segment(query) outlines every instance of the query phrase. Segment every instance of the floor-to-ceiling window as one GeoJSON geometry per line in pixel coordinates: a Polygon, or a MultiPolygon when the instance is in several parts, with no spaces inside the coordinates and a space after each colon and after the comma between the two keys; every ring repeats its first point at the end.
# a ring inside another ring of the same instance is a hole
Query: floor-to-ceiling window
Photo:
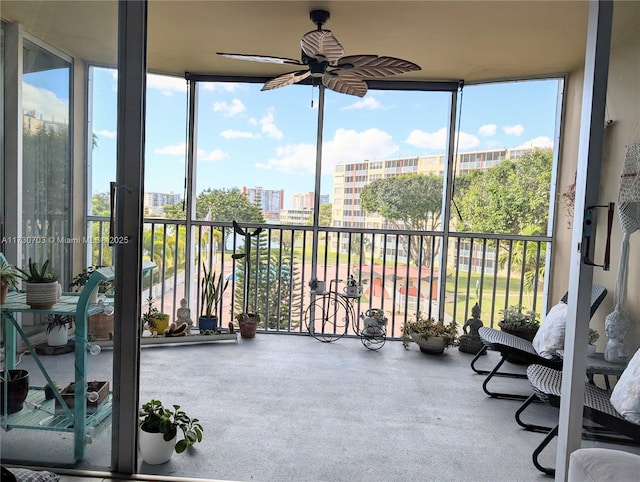
{"type": "Polygon", "coordinates": [[[71,145],[72,140],[71,119],[71,90],[72,64],[70,58],[52,50],[35,39],[24,38],[23,51],[22,105],[23,109],[23,172],[22,177],[23,235],[30,239],[43,241],[36,243],[27,243],[23,256],[23,262],[31,258],[40,264],[48,260],[50,268],[59,274],[62,284],[66,286],[70,280],[68,270],[70,263],[70,244],[63,241],[71,236],[70,226],[71,218],[71,172],[72,168],[71,145]]]}

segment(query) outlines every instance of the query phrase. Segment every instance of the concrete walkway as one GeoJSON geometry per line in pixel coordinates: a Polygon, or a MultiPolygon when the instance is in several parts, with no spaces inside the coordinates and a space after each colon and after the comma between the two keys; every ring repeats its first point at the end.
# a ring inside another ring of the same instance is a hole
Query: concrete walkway
{"type": "MultiPolygon", "coordinates": [[[[186,454],[174,454],[170,462],[160,466],[140,465],[141,473],[182,478],[189,477],[244,481],[515,481],[548,480],[532,466],[531,454],[544,435],[521,430],[512,417],[520,402],[489,399],[481,389],[483,377],[473,373],[469,366],[471,356],[450,348],[443,356],[423,355],[414,344],[406,351],[399,342],[388,341],[379,352],[368,351],[356,337],[327,344],[306,336],[258,334],[254,340],[202,345],[145,347],[141,356],[141,402],[157,397],[167,404],[179,404],[189,414],[201,419],[205,429],[203,441],[186,454]]],[[[15,429],[2,435],[2,459],[33,459],[60,464],[72,454],[70,434],[15,429]]],[[[94,442],[87,447],[88,458],[82,469],[108,470],[110,462],[110,431],[108,427],[94,435],[94,442]]],[[[110,379],[111,351],[107,350],[89,360],[91,379],[110,379]]],[[[61,355],[44,359],[58,381],[71,377],[72,355],[61,355]]],[[[536,403],[527,413],[538,424],[553,424],[558,410],[536,403]]],[[[514,390],[529,391],[527,380],[502,379],[496,387],[514,390]]],[[[39,383],[33,360],[26,356],[20,366],[33,372],[32,385],[39,383]]],[[[552,465],[556,448],[553,443],[543,455],[542,461],[552,465]]],[[[487,367],[498,360],[492,352],[481,361],[487,367]]]]}

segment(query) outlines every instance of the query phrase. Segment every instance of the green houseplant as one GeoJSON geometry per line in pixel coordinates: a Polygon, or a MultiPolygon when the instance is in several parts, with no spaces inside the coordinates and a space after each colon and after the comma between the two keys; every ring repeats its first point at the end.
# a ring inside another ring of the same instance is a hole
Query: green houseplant
{"type": "Polygon", "coordinates": [[[68,342],[68,330],[72,325],[73,317],[66,315],[54,314],[47,317],[48,324],[46,329],[47,339],[47,344],[50,346],[65,346],[68,342]]]}
{"type": "Polygon", "coordinates": [[[26,303],[34,309],[49,309],[57,302],[60,292],[60,286],[57,282],[58,278],[57,275],[48,270],[50,260],[46,260],[41,266],[30,258],[28,265],[28,271],[17,269],[23,279],[26,283],[26,303]]]}
{"type": "Polygon", "coordinates": [[[17,288],[17,283],[20,277],[15,267],[8,262],[4,256],[0,254],[0,303],[5,303],[7,294],[10,287],[17,288]]]}
{"type": "Polygon", "coordinates": [[[599,339],[600,336],[598,331],[594,329],[590,328],[589,329],[588,336],[587,355],[590,356],[594,356],[596,352],[596,344],[599,339]]]}
{"type": "Polygon", "coordinates": [[[169,315],[161,312],[154,306],[153,298],[150,294],[147,300],[147,311],[142,316],[142,329],[147,328],[152,333],[159,335],[164,334],[169,327],[169,315]]]}
{"type": "Polygon", "coordinates": [[[203,277],[201,281],[201,314],[198,321],[198,326],[201,331],[216,331],[218,324],[218,307],[221,302],[224,291],[228,288],[229,280],[224,279],[223,272],[218,275],[212,271],[207,271],[205,264],[203,262],[203,277]]]}
{"type": "Polygon", "coordinates": [[[244,229],[234,220],[233,226],[236,233],[244,237],[244,246],[245,252],[232,255],[232,259],[244,259],[243,307],[243,311],[235,316],[240,328],[241,337],[246,338],[251,338],[255,337],[257,326],[260,320],[259,314],[249,312],[249,294],[251,267],[251,237],[258,236],[262,232],[262,228],[258,228],[252,232],[244,229]]]}
{"type": "Polygon", "coordinates": [[[458,339],[458,333],[456,321],[446,324],[442,321],[436,322],[433,318],[429,318],[417,311],[414,319],[405,321],[402,330],[401,339],[403,346],[407,349],[411,341],[417,343],[422,352],[440,354],[448,347],[457,345],[458,339]]]}
{"type": "Polygon", "coordinates": [[[173,452],[181,453],[198,442],[202,442],[203,434],[203,428],[198,419],[190,417],[177,405],[173,405],[171,409],[164,406],[161,401],[153,399],[142,405],[139,415],[140,441],[139,445],[143,460],[149,464],[161,464],[166,462],[170,459],[173,452]],[[177,441],[179,430],[183,436],[177,441]]]}
{"type": "Polygon", "coordinates": [[[540,325],[539,315],[535,311],[529,310],[523,312],[523,307],[519,305],[514,305],[500,311],[501,318],[498,324],[503,331],[528,340],[532,341],[540,325]]]}

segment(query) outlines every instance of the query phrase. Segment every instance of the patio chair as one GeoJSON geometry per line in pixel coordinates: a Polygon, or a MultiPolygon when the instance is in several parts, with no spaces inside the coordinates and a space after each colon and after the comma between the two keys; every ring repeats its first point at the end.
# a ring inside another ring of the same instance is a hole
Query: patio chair
{"type": "MultiPolygon", "coordinates": [[[[583,418],[598,425],[596,426],[584,426],[583,438],[618,444],[625,444],[640,445],[640,426],[622,417],[613,406],[610,400],[611,392],[600,388],[587,381],[585,385],[583,418]]],[[[555,407],[560,407],[560,397],[563,372],[540,365],[530,365],[527,369],[527,376],[536,395],[539,399],[555,407]]],[[[533,452],[532,457],[533,463],[537,469],[546,474],[555,475],[555,469],[542,466],[538,459],[541,453],[558,433],[558,424],[550,430],[546,436],[533,452]]]]}
{"type": "MultiPolygon", "coordinates": [[[[488,384],[494,376],[500,376],[518,378],[526,378],[526,374],[522,373],[500,372],[499,370],[508,358],[515,358],[524,365],[537,364],[554,369],[562,370],[562,359],[558,357],[550,358],[543,357],[536,352],[532,343],[526,340],[493,328],[481,327],[479,333],[481,340],[485,346],[476,355],[471,363],[471,367],[476,373],[487,375],[483,383],[483,391],[493,398],[501,398],[519,400],[526,400],[530,395],[494,392],[488,389],[488,384]],[[488,349],[500,352],[501,358],[492,370],[488,371],[476,368],[475,363],[488,349]]],[[[608,293],[605,287],[598,285],[592,285],[590,317],[592,317],[608,293]]],[[[561,301],[566,303],[568,296],[566,292],[561,301]]]]}

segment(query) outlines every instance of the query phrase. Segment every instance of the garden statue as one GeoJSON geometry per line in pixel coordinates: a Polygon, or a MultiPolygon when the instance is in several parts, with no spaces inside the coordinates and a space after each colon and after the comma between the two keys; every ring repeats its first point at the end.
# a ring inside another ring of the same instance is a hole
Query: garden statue
{"type": "Polygon", "coordinates": [[[187,305],[187,300],[183,298],[180,302],[180,308],[178,308],[176,312],[177,318],[176,324],[188,323],[187,324],[189,328],[193,325],[193,321],[191,319],[191,313],[190,309],[187,305]]]}
{"type": "Polygon", "coordinates": [[[629,359],[626,352],[624,341],[624,339],[629,330],[629,322],[624,316],[616,317],[610,316],[618,313],[615,310],[613,314],[608,315],[605,321],[605,331],[608,338],[604,354],[605,360],[612,363],[626,363],[629,359]]]}
{"type": "Polygon", "coordinates": [[[171,337],[180,336],[185,336],[190,333],[190,329],[193,324],[191,318],[190,309],[187,305],[187,300],[183,298],[180,302],[180,307],[176,311],[177,318],[175,322],[171,323],[169,327],[165,332],[165,336],[171,337]]]}
{"type": "Polygon", "coordinates": [[[472,317],[465,322],[463,326],[463,330],[464,334],[460,336],[460,341],[459,350],[466,353],[477,354],[482,349],[483,345],[478,332],[479,328],[483,326],[483,323],[480,319],[480,308],[477,302],[472,309],[472,317]]]}

